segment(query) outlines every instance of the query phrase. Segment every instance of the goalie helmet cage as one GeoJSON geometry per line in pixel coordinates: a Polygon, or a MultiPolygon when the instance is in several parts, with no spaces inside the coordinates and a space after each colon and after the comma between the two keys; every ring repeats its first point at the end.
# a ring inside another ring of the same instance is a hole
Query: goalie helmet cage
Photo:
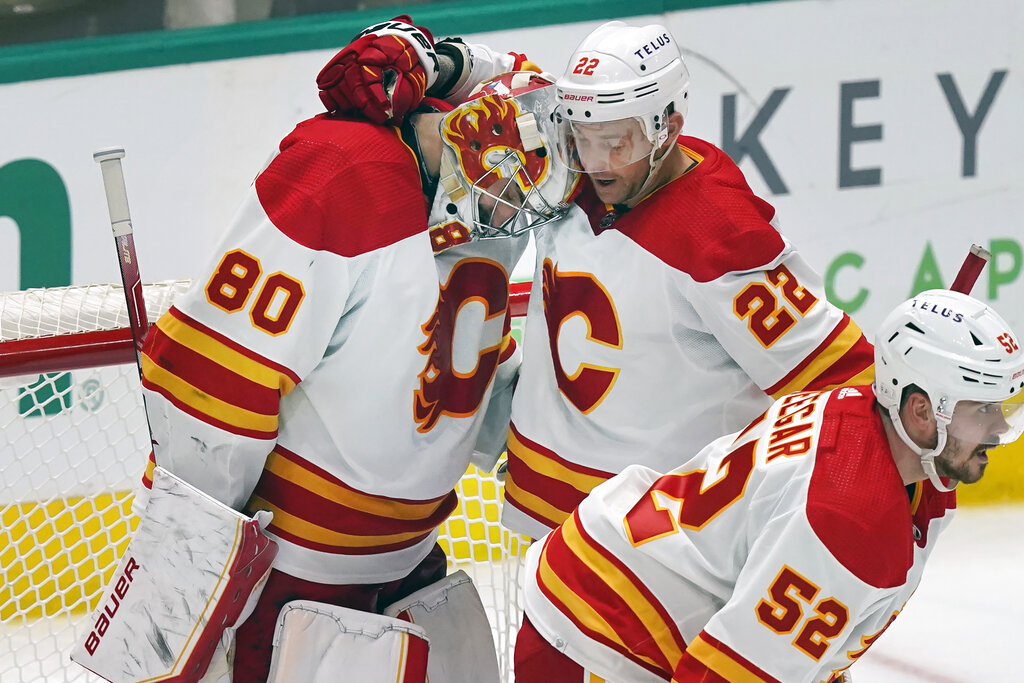
{"type": "MultiPolygon", "coordinates": [[[[137,522],[130,507],[150,450],[149,435],[122,286],[103,284],[0,293],[0,567],[0,683],[91,683],[102,680],[68,660],[68,651],[90,627],[89,620],[137,522]]],[[[473,578],[488,614],[504,682],[510,681],[513,648],[521,612],[519,581],[526,539],[498,525],[501,485],[494,475],[471,468],[458,485],[460,505],[442,527],[440,541],[448,553],[450,570],[463,569],[473,578]]],[[[148,318],[154,322],[189,285],[189,281],[167,281],[143,286],[148,318]]],[[[514,303],[522,310],[526,292],[522,285],[515,288],[514,303]]]]}

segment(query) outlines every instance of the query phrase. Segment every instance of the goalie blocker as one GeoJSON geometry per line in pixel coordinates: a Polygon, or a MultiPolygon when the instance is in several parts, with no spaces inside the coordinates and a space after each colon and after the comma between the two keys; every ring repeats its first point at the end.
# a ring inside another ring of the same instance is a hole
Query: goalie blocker
{"type": "Polygon", "coordinates": [[[227,656],[210,666],[226,632],[242,624],[256,602],[277,551],[277,544],[261,532],[272,516],[263,510],[251,519],[221,504],[164,469],[156,467],[150,499],[141,520],[90,621],[90,629],[72,651],[70,659],[113,683],[131,683],[142,680],[192,683],[200,680],[209,668],[215,677],[227,672],[227,656]]]}

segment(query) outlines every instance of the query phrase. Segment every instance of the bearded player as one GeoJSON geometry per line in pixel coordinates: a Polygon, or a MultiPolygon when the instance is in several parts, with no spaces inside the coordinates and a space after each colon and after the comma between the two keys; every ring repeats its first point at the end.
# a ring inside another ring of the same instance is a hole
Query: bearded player
{"type": "Polygon", "coordinates": [[[1016,441],[1024,427],[1024,352],[1004,319],[985,304],[959,292],[931,289],[898,306],[881,325],[875,338],[875,384],[843,387],[827,392],[799,392],[780,399],[741,432],[715,440],[694,456],[681,448],[680,465],[664,475],[637,464],[596,488],[561,526],[528,550],[525,596],[527,618],[516,642],[515,669],[517,683],[613,681],[617,683],[721,683],[756,682],[814,683],[839,680],[899,615],[920,582],[924,566],[956,506],[955,485],[976,483],[983,475],[991,447],[1016,441]]]}

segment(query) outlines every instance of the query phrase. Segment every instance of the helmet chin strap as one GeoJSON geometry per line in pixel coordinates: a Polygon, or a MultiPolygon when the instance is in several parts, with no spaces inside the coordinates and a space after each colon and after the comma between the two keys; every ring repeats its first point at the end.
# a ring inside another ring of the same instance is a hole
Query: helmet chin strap
{"type": "Polygon", "coordinates": [[[637,191],[623,202],[628,205],[635,197],[638,201],[642,199],[659,187],[655,183],[656,176],[664,161],[669,155],[671,148],[666,149],[661,156],[656,158],[657,153],[668,138],[668,126],[666,125],[659,132],[648,158],[649,169],[643,183],[637,191]]]}
{"type": "Polygon", "coordinates": [[[944,422],[936,419],[937,433],[937,444],[935,448],[927,449],[917,445],[910,437],[906,431],[900,419],[898,406],[891,406],[888,410],[894,429],[907,446],[920,457],[922,467],[930,481],[937,490],[946,492],[953,491],[960,482],[953,480],[952,486],[943,483],[936,470],[935,461],[936,456],[940,454],[944,448],[947,440],[946,426],[944,422]]]}

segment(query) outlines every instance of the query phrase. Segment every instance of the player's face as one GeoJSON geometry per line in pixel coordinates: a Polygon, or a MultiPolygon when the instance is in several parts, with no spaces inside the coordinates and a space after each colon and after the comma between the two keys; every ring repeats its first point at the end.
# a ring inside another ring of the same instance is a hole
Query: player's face
{"type": "Polygon", "coordinates": [[[625,119],[606,123],[584,124],[573,124],[574,142],[581,166],[588,175],[598,197],[603,202],[609,204],[623,203],[637,194],[648,175],[650,169],[649,158],[652,146],[643,133],[640,122],[635,119],[625,119]]]}
{"type": "Polygon", "coordinates": [[[515,182],[502,178],[497,178],[491,185],[486,188],[486,193],[480,195],[478,202],[479,218],[482,223],[495,227],[500,227],[517,215],[519,207],[523,205],[525,199],[523,193],[515,182]]]}
{"type": "Polygon", "coordinates": [[[936,470],[940,476],[951,478],[966,484],[974,483],[981,479],[988,462],[987,450],[1000,441],[999,435],[1004,433],[1010,428],[1005,419],[1000,404],[969,401],[959,401],[956,406],[952,420],[947,428],[947,441],[943,450],[935,460],[936,470]]]}

